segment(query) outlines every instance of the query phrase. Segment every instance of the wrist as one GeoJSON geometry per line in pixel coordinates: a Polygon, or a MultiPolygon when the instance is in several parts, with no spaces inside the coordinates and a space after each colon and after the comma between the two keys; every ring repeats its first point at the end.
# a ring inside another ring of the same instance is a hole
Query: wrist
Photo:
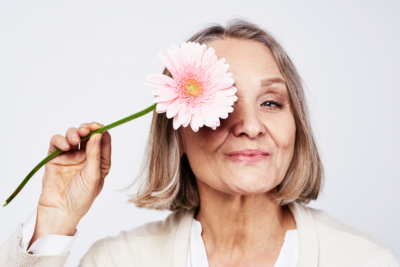
{"type": "Polygon", "coordinates": [[[39,204],[38,206],[35,230],[29,245],[33,244],[36,240],[43,236],[51,234],[60,235],[73,236],[75,232],[77,226],[81,218],[77,216],[69,214],[60,210],[56,208],[48,207],[43,206],[39,204]]]}

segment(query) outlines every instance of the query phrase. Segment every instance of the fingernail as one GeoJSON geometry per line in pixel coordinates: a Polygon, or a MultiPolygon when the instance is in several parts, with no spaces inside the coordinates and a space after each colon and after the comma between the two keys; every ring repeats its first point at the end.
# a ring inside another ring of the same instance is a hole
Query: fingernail
{"type": "Polygon", "coordinates": [[[68,148],[69,148],[69,143],[65,141],[64,143],[63,141],[63,145],[65,149],[68,148]]]}
{"type": "Polygon", "coordinates": [[[88,128],[87,125],[83,124],[78,127],[79,128],[86,128],[87,129],[88,128]]]}
{"type": "Polygon", "coordinates": [[[79,140],[78,135],[76,134],[74,134],[70,137],[72,137],[72,139],[79,140]]]}
{"type": "Polygon", "coordinates": [[[95,139],[95,144],[98,145],[102,142],[101,141],[102,135],[100,134],[96,134],[95,139]]]}

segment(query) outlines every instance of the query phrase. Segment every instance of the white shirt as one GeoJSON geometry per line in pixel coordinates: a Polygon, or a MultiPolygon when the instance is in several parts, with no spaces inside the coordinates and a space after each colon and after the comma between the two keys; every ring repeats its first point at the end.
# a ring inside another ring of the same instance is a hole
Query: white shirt
{"type": "MultiPolygon", "coordinates": [[[[68,253],[74,242],[79,231],[76,230],[73,236],[57,235],[46,235],[36,240],[28,250],[27,249],[35,229],[37,212],[37,206],[25,223],[23,225],[20,247],[25,251],[40,255],[59,255],[68,253]]],[[[187,267],[209,267],[207,256],[203,240],[201,236],[202,228],[200,221],[193,219],[190,238],[188,254],[187,267]]],[[[284,242],[274,267],[296,267],[298,262],[298,240],[297,229],[286,231],[284,242]]]]}
{"type": "Polygon", "coordinates": [[[36,223],[37,211],[37,206],[35,209],[23,225],[22,232],[22,236],[20,246],[24,251],[31,252],[34,254],[45,255],[60,255],[68,253],[74,242],[77,236],[78,231],[76,230],[73,236],[59,235],[46,235],[40,238],[34,242],[28,250],[27,249],[30,242],[34,233],[36,223]]]}
{"type": "MultiPolygon", "coordinates": [[[[203,240],[201,235],[202,231],[202,227],[200,222],[194,219],[193,220],[190,237],[189,247],[188,254],[187,267],[209,267],[208,262],[206,251],[203,240]]],[[[284,243],[282,247],[279,255],[274,267],[296,267],[298,262],[298,240],[297,229],[287,231],[285,236],[284,243]]]]}

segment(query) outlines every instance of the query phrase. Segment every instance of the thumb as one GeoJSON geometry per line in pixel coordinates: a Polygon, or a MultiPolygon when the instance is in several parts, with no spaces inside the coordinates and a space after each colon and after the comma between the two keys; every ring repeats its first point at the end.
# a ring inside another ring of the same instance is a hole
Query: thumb
{"type": "Polygon", "coordinates": [[[100,176],[101,151],[101,145],[100,147],[102,137],[102,133],[98,133],[91,136],[87,143],[86,152],[86,160],[85,164],[83,168],[83,171],[88,177],[89,178],[93,180],[97,180],[100,176]]]}

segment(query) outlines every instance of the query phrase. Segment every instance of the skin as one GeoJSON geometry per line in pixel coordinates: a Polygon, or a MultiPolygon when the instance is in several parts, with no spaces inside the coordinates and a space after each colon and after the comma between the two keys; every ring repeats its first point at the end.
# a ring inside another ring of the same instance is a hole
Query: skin
{"type": "MultiPolygon", "coordinates": [[[[270,50],[260,43],[248,40],[224,39],[207,44],[215,49],[218,58],[225,57],[235,81],[238,99],[233,106],[234,110],[215,131],[208,127],[203,127],[196,133],[189,127],[179,129],[181,140],[181,154],[187,155],[198,184],[200,199],[200,207],[195,218],[201,222],[203,230],[202,234],[210,267],[217,266],[274,266],[284,241],[285,231],[297,228],[293,216],[287,207],[279,206],[270,198],[270,194],[283,179],[293,157],[296,127],[287,88],[284,79],[270,50]],[[237,162],[227,155],[233,151],[243,149],[262,149],[270,154],[257,162],[237,162]]],[[[111,168],[111,135],[107,132],[94,135],[78,149],[79,139],[102,127],[102,123],[83,123],[79,129],[72,127],[68,129],[65,136],[55,134],[51,140],[48,155],[59,148],[65,152],[46,164],[42,193],[39,200],[36,228],[30,245],[39,238],[48,234],[73,235],[80,220],[87,213],[103,186],[104,180],[111,168]],[[95,141],[96,136],[101,138],[97,145],[95,141]]]]}
{"type": "Polygon", "coordinates": [[[182,142],[181,153],[187,155],[198,184],[200,199],[200,208],[195,218],[201,222],[203,229],[202,234],[210,266],[274,266],[284,241],[285,231],[297,228],[292,215],[287,207],[281,207],[272,201],[269,196],[283,180],[293,157],[296,128],[287,88],[282,75],[270,50],[262,44],[250,40],[224,39],[207,44],[215,49],[218,58],[224,57],[230,66],[229,72],[233,73],[238,99],[233,106],[234,112],[227,117],[216,130],[203,126],[198,132],[194,132],[188,127],[179,129],[182,142]],[[244,149],[261,149],[271,153],[265,159],[255,163],[241,162],[234,161],[227,156],[230,152],[244,149]]]}
{"type": "Polygon", "coordinates": [[[49,234],[68,235],[72,236],[75,233],[76,227],[81,219],[88,211],[96,198],[102,189],[105,178],[109,172],[111,165],[111,137],[108,131],[91,136],[90,139],[82,143],[79,150],[78,148],[81,138],[104,126],[105,125],[95,122],[82,124],[79,129],[72,127],[67,130],[65,136],[57,134],[51,138],[48,155],[58,149],[66,151],[50,161],[45,166],[45,170],[43,178],[42,192],[39,199],[36,226],[29,247],[38,239],[43,236],[49,234]]]}

